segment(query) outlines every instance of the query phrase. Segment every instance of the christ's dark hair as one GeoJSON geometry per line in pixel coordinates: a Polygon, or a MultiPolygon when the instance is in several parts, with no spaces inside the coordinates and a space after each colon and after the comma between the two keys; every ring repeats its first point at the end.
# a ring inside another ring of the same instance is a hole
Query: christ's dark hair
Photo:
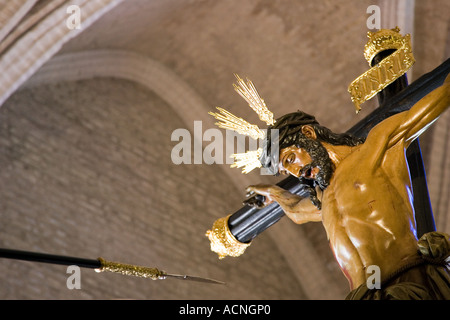
{"type": "Polygon", "coordinates": [[[269,127],[267,131],[266,139],[264,143],[263,152],[260,160],[262,165],[266,168],[273,174],[278,174],[278,158],[279,154],[272,154],[272,148],[277,142],[277,141],[272,141],[272,133],[271,129],[278,129],[278,145],[278,150],[294,145],[301,147],[301,145],[298,145],[301,140],[305,138],[301,131],[304,125],[310,125],[315,131],[318,140],[322,142],[326,142],[333,145],[342,145],[355,146],[364,142],[364,139],[356,137],[347,133],[336,134],[329,129],[320,125],[316,120],[314,116],[308,114],[301,111],[287,114],[276,120],[275,124],[269,127]]]}

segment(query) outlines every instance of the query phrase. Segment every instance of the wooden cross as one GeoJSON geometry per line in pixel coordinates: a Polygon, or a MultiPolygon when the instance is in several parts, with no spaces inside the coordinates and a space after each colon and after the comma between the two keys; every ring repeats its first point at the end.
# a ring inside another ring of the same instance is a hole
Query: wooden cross
{"type": "MultiPolygon", "coordinates": [[[[395,114],[408,110],[423,97],[441,85],[450,71],[450,58],[434,70],[418,79],[409,86],[405,74],[400,77],[377,94],[379,102],[379,107],[346,132],[359,137],[365,137],[373,127],[385,119],[395,114]]],[[[284,213],[280,206],[275,202],[261,209],[246,205],[222,221],[227,225],[228,237],[234,238],[243,245],[237,255],[242,254],[245,249],[245,244],[249,243],[258,235],[282,218],[284,213]]],[[[431,206],[429,198],[425,171],[418,139],[409,146],[406,154],[411,177],[412,187],[414,195],[414,206],[418,237],[430,231],[435,231],[435,225],[431,206]]],[[[290,176],[281,181],[277,185],[295,194],[306,197],[307,195],[301,193],[301,186],[297,177],[290,176]]],[[[378,53],[372,61],[372,67],[396,51],[390,49],[378,53]]]]}

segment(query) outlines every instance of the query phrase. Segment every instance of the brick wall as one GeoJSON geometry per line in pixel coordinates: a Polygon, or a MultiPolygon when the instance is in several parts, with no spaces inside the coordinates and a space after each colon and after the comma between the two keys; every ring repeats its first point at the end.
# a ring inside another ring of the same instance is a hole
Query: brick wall
{"type": "Polygon", "coordinates": [[[192,127],[182,123],[170,107],[151,92],[131,82],[111,79],[98,79],[27,89],[14,94],[0,110],[0,247],[82,257],[93,259],[101,256],[109,260],[157,267],[168,272],[189,274],[215,278],[228,282],[227,287],[172,280],[155,281],[126,277],[114,274],[98,274],[89,269],[82,269],[81,290],[69,290],[66,286],[66,267],[10,260],[0,260],[0,299],[111,299],[120,298],[143,299],[300,299],[307,298],[270,238],[264,234],[238,259],[229,258],[219,261],[209,248],[209,240],[203,235],[215,219],[238,209],[243,195],[240,190],[235,190],[219,168],[206,165],[173,165],[170,158],[170,152],[175,143],[170,141],[171,132],[177,128],[192,127]]]}

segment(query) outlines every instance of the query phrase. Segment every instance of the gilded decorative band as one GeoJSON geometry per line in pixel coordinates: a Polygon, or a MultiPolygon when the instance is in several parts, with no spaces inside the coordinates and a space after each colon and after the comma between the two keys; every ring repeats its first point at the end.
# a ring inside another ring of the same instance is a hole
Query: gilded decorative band
{"type": "Polygon", "coordinates": [[[361,104],[370,99],[408,71],[415,62],[412,51],[409,33],[403,37],[398,33],[399,29],[395,28],[391,30],[383,29],[374,33],[368,32],[369,40],[365,47],[365,57],[370,65],[376,54],[389,49],[395,49],[396,51],[384,59],[379,63],[355,79],[349,86],[348,90],[351,96],[351,99],[355,106],[357,114],[361,109],[361,104]]]}
{"type": "Polygon", "coordinates": [[[152,268],[132,265],[114,262],[107,261],[102,258],[98,258],[101,264],[101,268],[95,270],[98,272],[103,272],[105,271],[122,274],[122,275],[133,276],[144,278],[149,278],[153,280],[164,279],[164,273],[156,268],[152,268]]]}
{"type": "Polygon", "coordinates": [[[215,252],[219,255],[219,259],[223,259],[227,256],[237,257],[243,254],[245,250],[251,243],[243,243],[237,240],[231,232],[228,225],[230,215],[219,219],[214,222],[212,229],[207,231],[206,234],[210,241],[211,251],[215,252]]]}

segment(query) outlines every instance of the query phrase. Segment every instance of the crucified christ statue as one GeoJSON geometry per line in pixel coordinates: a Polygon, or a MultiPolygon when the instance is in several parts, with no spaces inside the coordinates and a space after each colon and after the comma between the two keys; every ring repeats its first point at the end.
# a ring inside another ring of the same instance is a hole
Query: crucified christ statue
{"type": "Polygon", "coordinates": [[[301,197],[275,185],[252,185],[247,188],[248,205],[262,205],[255,202],[255,194],[264,196],[262,207],[276,201],[291,220],[298,224],[310,222],[322,222],[336,259],[349,282],[351,292],[347,298],[415,299],[450,299],[450,274],[446,260],[450,252],[449,235],[435,232],[425,234],[418,242],[412,197],[411,181],[405,156],[405,151],[412,141],[437,119],[450,105],[450,76],[447,77],[443,85],[432,91],[407,111],[391,116],[374,127],[365,139],[359,139],[347,134],[336,134],[318,124],[314,117],[299,111],[279,118],[269,129],[278,129],[279,156],[271,156],[271,135],[267,134],[261,162],[264,167],[269,168],[276,174],[287,174],[301,179],[310,190],[310,198],[301,197]],[[367,286],[367,269],[371,266],[377,266],[381,273],[381,290],[370,290],[367,286]]]}

